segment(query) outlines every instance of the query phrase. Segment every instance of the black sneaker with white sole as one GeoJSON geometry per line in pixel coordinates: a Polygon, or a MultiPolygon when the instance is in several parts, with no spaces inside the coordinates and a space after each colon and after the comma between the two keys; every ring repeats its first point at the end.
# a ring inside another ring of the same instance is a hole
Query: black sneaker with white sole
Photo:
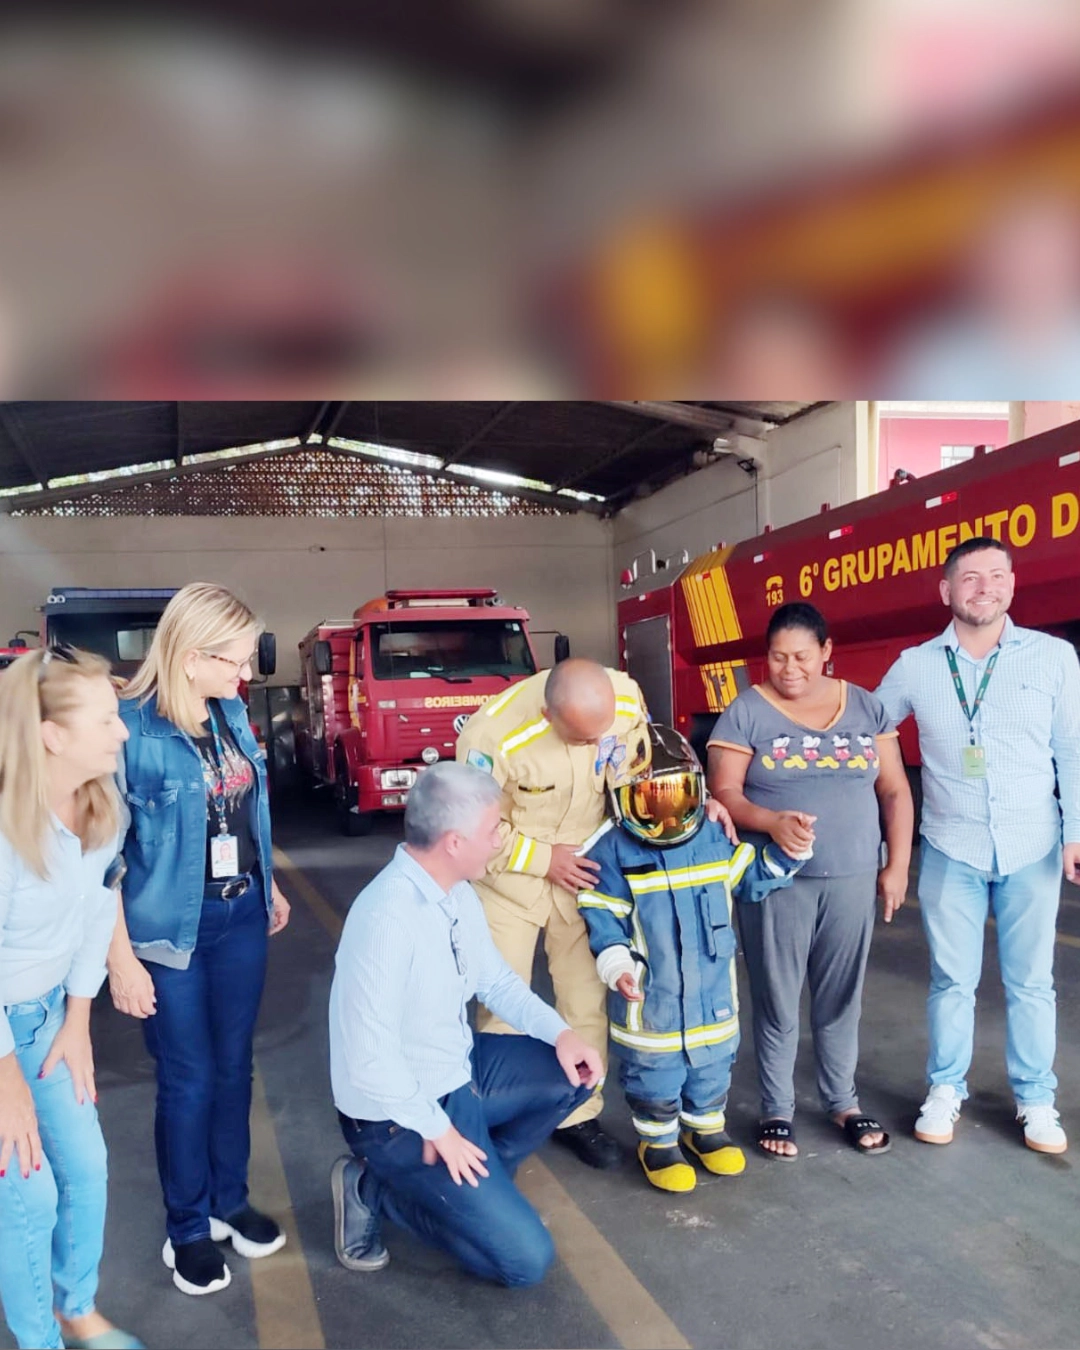
{"type": "Polygon", "coordinates": [[[231,1280],[231,1273],[220,1251],[209,1237],[190,1243],[179,1244],[174,1248],[171,1240],[167,1239],[162,1252],[162,1258],[165,1264],[173,1273],[173,1281],[177,1288],[190,1295],[199,1296],[219,1291],[227,1287],[231,1280]]]}
{"type": "Polygon", "coordinates": [[[226,1219],[210,1218],[211,1239],[215,1242],[231,1241],[233,1248],[239,1255],[249,1259],[255,1259],[267,1256],[281,1249],[286,1244],[286,1235],[274,1219],[248,1206],[226,1219]]]}

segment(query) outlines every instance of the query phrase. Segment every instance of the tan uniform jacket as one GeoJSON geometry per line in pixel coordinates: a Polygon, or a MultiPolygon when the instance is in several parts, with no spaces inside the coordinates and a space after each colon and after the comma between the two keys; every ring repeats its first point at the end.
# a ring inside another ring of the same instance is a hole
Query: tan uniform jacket
{"type": "MultiPolygon", "coordinates": [[[[547,671],[541,671],[488,702],[469,719],[458,740],[457,759],[489,771],[503,788],[502,848],[489,865],[487,876],[476,888],[485,904],[490,899],[519,908],[527,920],[539,927],[545,925],[554,904],[568,920],[577,916],[576,896],[546,880],[553,843],[580,845],[601,825],[605,813],[603,769],[597,767],[600,752],[595,745],[571,746],[561,740],[542,713],[547,671]]],[[[639,685],[623,672],[608,669],[616,695],[616,718],[601,744],[606,750],[613,736],[618,743],[647,716],[639,685]]]]}

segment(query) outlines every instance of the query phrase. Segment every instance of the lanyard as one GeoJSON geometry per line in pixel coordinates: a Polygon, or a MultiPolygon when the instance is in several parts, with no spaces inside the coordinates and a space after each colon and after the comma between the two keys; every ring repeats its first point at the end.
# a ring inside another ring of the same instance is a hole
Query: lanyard
{"type": "Polygon", "coordinates": [[[217,758],[215,776],[221,792],[215,793],[208,782],[208,797],[217,815],[220,835],[227,835],[226,787],[227,769],[224,746],[218,730],[212,706],[208,702],[207,706],[210,726],[217,758]]]}
{"type": "Polygon", "coordinates": [[[969,707],[954,653],[951,647],[946,646],[945,651],[957,696],[964,714],[969,721],[970,744],[975,747],[976,741],[973,724],[975,716],[979,711],[1001,648],[995,649],[988,662],[975,696],[973,707],[969,707]]]}

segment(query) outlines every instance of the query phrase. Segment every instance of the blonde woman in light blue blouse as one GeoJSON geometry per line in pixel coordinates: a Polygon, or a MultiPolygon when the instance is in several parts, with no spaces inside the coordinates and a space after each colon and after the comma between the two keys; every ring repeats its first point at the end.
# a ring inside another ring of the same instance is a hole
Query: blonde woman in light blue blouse
{"type": "Polygon", "coordinates": [[[6,1321],[20,1347],[84,1347],[88,1350],[140,1350],[141,1343],[97,1313],[95,1301],[106,1210],[107,1155],[98,1120],[89,1022],[91,1002],[104,979],[106,954],[117,919],[117,897],[105,878],[118,852],[122,810],[113,781],[119,750],[127,737],[105,661],[62,645],[26,654],[0,676],[0,1293],[6,1321]]]}

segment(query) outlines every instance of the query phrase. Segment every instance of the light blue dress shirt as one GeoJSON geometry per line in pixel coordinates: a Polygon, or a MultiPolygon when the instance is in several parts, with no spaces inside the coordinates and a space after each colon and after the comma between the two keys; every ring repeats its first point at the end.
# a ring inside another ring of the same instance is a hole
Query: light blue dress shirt
{"type": "Polygon", "coordinates": [[[331,1082],[335,1104],[344,1115],[357,1119],[390,1120],[431,1140],[443,1134],[451,1124],[438,1099],[470,1081],[472,1041],[466,1006],[473,995],[514,1028],[552,1045],[568,1024],[528,988],[500,956],[492,940],[479,899],[470,884],[462,882],[445,892],[401,844],[391,861],[356,898],[347,917],[338,948],[329,1005],[331,1082]]]}
{"type": "Polygon", "coordinates": [[[119,837],[109,845],[84,853],[80,839],[53,816],[46,846],[47,878],[37,875],[4,836],[0,834],[0,1057],[13,1052],[14,1043],[5,1008],[37,998],[61,984],[71,996],[94,998],[106,975],[105,961],[117,918],[117,894],[103,886],[104,874],[119,851],[119,837]]]}
{"type": "Polygon", "coordinates": [[[960,646],[953,623],[940,636],[900,654],[876,692],[890,718],[898,724],[913,712],[918,727],[923,767],[922,833],[933,846],[950,857],[982,871],[1009,875],[1045,857],[1057,843],[1080,843],[1080,665],[1072,645],[1060,639],[1014,625],[1006,615],[998,658],[974,725],[976,740],[985,751],[986,778],[965,778],[962,771],[963,748],[970,744],[969,723],[960,706],[944,649],[953,648],[970,709],[991,653],[977,662],[960,646]],[[1053,793],[1057,781],[1061,806],[1053,793]]]}

